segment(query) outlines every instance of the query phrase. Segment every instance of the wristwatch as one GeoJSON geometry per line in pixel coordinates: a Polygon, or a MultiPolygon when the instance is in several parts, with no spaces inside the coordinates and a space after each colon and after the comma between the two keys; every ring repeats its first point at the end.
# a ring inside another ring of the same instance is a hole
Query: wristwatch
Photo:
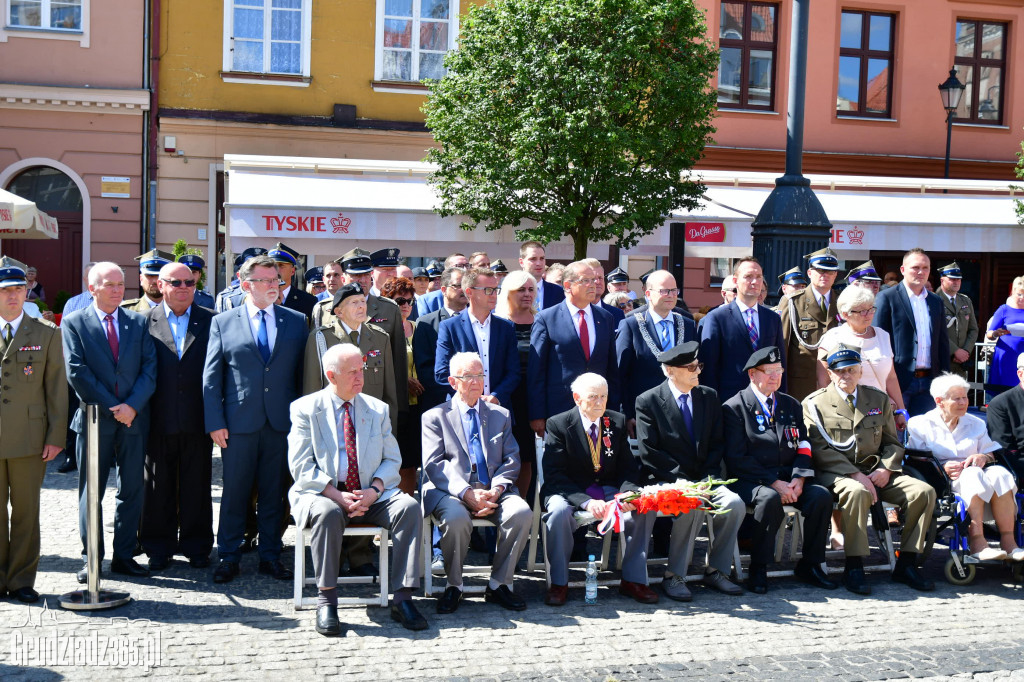
{"type": "Polygon", "coordinates": [[[374,489],[379,499],[383,492],[383,491],[376,486],[376,485],[371,483],[370,488],[374,489]]]}

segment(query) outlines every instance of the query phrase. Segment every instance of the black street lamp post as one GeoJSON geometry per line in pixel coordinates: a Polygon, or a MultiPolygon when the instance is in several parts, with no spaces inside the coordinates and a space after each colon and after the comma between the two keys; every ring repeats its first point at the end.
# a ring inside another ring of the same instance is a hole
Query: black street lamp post
{"type": "Polygon", "coordinates": [[[956,76],[956,67],[950,69],[949,76],[943,83],[938,86],[943,107],[947,114],[946,118],[947,128],[944,173],[944,178],[948,179],[950,175],[950,169],[951,137],[953,116],[959,104],[966,87],[956,76]]]}

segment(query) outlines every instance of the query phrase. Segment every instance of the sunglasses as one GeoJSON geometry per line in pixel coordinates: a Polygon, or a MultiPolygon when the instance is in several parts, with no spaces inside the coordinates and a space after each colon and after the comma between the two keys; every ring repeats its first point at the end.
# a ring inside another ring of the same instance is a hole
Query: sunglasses
{"type": "Polygon", "coordinates": [[[197,284],[195,279],[180,280],[182,279],[161,279],[166,283],[170,284],[174,288],[184,287],[191,288],[197,284]]]}
{"type": "Polygon", "coordinates": [[[411,305],[414,301],[414,298],[402,297],[396,297],[392,299],[398,306],[409,304],[411,305]]]}

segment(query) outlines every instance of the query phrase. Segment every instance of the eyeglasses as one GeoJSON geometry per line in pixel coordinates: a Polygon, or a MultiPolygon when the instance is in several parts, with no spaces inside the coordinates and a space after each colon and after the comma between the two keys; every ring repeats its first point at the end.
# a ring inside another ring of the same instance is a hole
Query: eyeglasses
{"type": "Polygon", "coordinates": [[[482,372],[479,374],[466,374],[453,377],[463,381],[483,381],[485,376],[482,372]]]}
{"type": "Polygon", "coordinates": [[[876,307],[872,307],[864,310],[852,310],[847,313],[847,315],[858,315],[865,316],[872,315],[876,312],[876,307]]]}
{"type": "Polygon", "coordinates": [[[580,278],[573,280],[569,280],[570,283],[578,283],[583,285],[592,284],[596,285],[603,282],[603,278],[580,278]]]}
{"type": "Polygon", "coordinates": [[[161,281],[168,283],[171,287],[176,288],[182,287],[191,288],[197,284],[195,279],[180,280],[182,279],[167,279],[161,278],[161,281]]]}
{"type": "Polygon", "coordinates": [[[704,363],[699,361],[688,364],[680,366],[683,369],[693,372],[698,373],[702,371],[704,367],[704,363]]]}
{"type": "Polygon", "coordinates": [[[758,372],[762,373],[770,377],[776,377],[784,375],[785,369],[781,368],[769,370],[765,370],[760,368],[756,368],[758,372]]]}
{"type": "Polygon", "coordinates": [[[724,288],[723,287],[722,292],[727,293],[736,293],[738,289],[732,288],[724,288]]]}
{"type": "Polygon", "coordinates": [[[280,285],[280,278],[247,278],[245,281],[252,283],[267,284],[280,285]]]}
{"type": "Polygon", "coordinates": [[[403,305],[412,304],[414,300],[413,298],[405,297],[397,297],[392,299],[399,306],[403,305]]]}
{"type": "MultiPolygon", "coordinates": [[[[662,296],[678,295],[680,291],[677,287],[672,289],[667,289],[651,290],[654,291],[662,296]]],[[[726,289],[723,291],[736,291],[732,290],[726,289]]]]}
{"type": "Polygon", "coordinates": [[[624,303],[619,303],[615,305],[620,309],[624,309],[633,307],[631,302],[622,302],[624,303]]]}
{"type": "Polygon", "coordinates": [[[480,291],[481,291],[488,296],[493,295],[499,292],[501,290],[497,287],[485,287],[473,286],[468,288],[470,289],[480,291]]]}
{"type": "Polygon", "coordinates": [[[463,290],[463,286],[454,284],[450,284],[445,288],[450,288],[456,290],[463,290]]]}

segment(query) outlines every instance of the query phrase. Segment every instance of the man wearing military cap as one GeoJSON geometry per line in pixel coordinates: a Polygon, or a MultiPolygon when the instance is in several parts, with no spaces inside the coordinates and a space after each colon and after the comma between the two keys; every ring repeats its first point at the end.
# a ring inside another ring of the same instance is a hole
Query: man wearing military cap
{"type": "Polygon", "coordinates": [[[432,259],[425,268],[430,281],[427,294],[440,289],[440,279],[444,269],[438,261],[432,259]]]}
{"type": "Polygon", "coordinates": [[[205,260],[201,256],[194,254],[184,254],[178,258],[178,262],[187,266],[196,280],[196,288],[194,296],[194,303],[202,307],[213,310],[215,305],[215,301],[212,295],[205,290],[199,289],[199,284],[205,264],[205,260]]]}
{"type": "Polygon", "coordinates": [[[417,267],[412,269],[412,278],[416,299],[429,292],[429,288],[432,278],[428,273],[427,268],[423,267],[417,267]]]}
{"type": "Polygon", "coordinates": [[[4,518],[0,526],[0,594],[7,594],[23,603],[35,603],[40,598],[34,587],[40,552],[40,492],[48,461],[53,460],[64,448],[66,438],[68,399],[60,333],[52,323],[25,315],[23,309],[27,294],[26,265],[5,256],[0,262],[0,362],[3,368],[3,379],[0,386],[0,435],[4,446],[0,450],[0,494],[3,500],[4,518]]]}
{"type": "Polygon", "coordinates": [[[376,297],[380,297],[380,291],[386,281],[397,276],[397,269],[400,264],[399,258],[400,252],[399,248],[390,247],[392,248],[381,249],[370,254],[370,258],[372,266],[372,285],[368,292],[376,297]]]}
{"type": "Polygon", "coordinates": [[[318,299],[320,294],[326,291],[326,286],[324,283],[322,266],[314,266],[306,270],[303,276],[307,286],[306,291],[318,299]]]}
{"type": "Polygon", "coordinates": [[[607,291],[611,293],[623,292],[629,294],[631,299],[636,299],[638,295],[629,288],[629,283],[630,279],[628,273],[620,267],[617,267],[605,276],[607,291]]]}
{"type": "Polygon", "coordinates": [[[979,325],[971,299],[960,291],[962,280],[962,272],[956,261],[940,268],[940,290],[938,294],[943,306],[951,356],[950,370],[964,378],[968,377],[965,364],[969,362],[979,335],[979,325]]]}
{"type": "Polygon", "coordinates": [[[280,242],[267,253],[277,264],[282,284],[280,295],[280,304],[287,308],[300,312],[305,315],[308,324],[310,320],[317,301],[316,297],[293,285],[293,279],[298,263],[299,253],[280,242]]]}
{"type": "Polygon", "coordinates": [[[755,351],[743,367],[751,383],[723,404],[725,440],[725,458],[728,476],[739,480],[729,486],[753,511],[751,562],[748,574],[748,589],[761,595],[767,591],[767,566],[773,559],[776,535],[784,518],[783,505],[793,505],[803,513],[803,555],[794,572],[797,578],[809,584],[826,589],[838,588],[822,568],[833,500],[829,490],[813,482],[811,451],[799,401],[779,391],[784,370],[780,348],[770,346],[755,351]]]}
{"type": "Polygon", "coordinates": [[[236,307],[243,302],[245,295],[241,288],[239,273],[242,266],[246,261],[254,257],[268,254],[267,249],[260,247],[251,247],[246,249],[234,259],[235,276],[230,285],[218,294],[215,305],[215,310],[219,312],[236,307]]]}
{"type": "Polygon", "coordinates": [[[142,297],[122,301],[120,306],[136,312],[143,313],[158,305],[162,299],[162,295],[158,286],[159,272],[164,265],[175,261],[173,254],[166,253],[157,249],[154,249],[135,258],[140,264],[140,285],[143,292],[142,297]]]}
{"type": "Polygon", "coordinates": [[[778,276],[781,288],[780,293],[784,297],[801,290],[805,289],[809,284],[806,274],[797,267],[794,267],[778,276]]]}
{"type": "Polygon", "coordinates": [[[890,400],[884,392],[867,386],[858,386],[862,370],[860,354],[855,349],[840,345],[827,358],[830,385],[810,394],[803,402],[803,415],[811,446],[816,482],[832,490],[842,515],[846,558],[844,580],[847,590],[859,594],[871,594],[865,579],[862,557],[869,554],[866,526],[870,507],[879,500],[899,506],[905,515],[899,556],[891,578],[923,592],[934,588],[934,584],[919,572],[916,565],[918,556],[925,548],[927,530],[936,500],[935,490],[928,484],[902,473],[903,448],[897,437],[890,400]]]}
{"type": "Polygon", "coordinates": [[[499,287],[504,279],[509,273],[508,267],[503,262],[501,259],[496,259],[490,263],[490,270],[495,274],[499,287]]]}
{"type": "Polygon", "coordinates": [[[847,276],[847,281],[849,285],[865,288],[877,295],[881,287],[882,279],[878,274],[871,260],[870,260],[851,269],[847,276]]]}
{"type": "Polygon", "coordinates": [[[780,303],[779,312],[782,322],[782,332],[786,347],[784,351],[787,362],[787,390],[794,398],[801,400],[816,389],[817,350],[821,338],[827,330],[840,324],[835,296],[830,292],[838,271],[838,257],[828,247],[808,255],[808,269],[806,273],[811,286],[794,293],[780,303]]]}

